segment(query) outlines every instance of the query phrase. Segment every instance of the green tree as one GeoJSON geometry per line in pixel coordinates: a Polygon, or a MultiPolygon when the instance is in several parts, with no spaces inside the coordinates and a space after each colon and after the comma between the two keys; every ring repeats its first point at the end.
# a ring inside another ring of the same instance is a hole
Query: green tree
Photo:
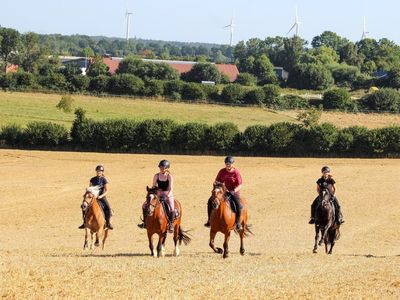
{"type": "Polygon", "coordinates": [[[312,47],[314,48],[318,48],[322,46],[328,47],[334,50],[334,51],[338,51],[343,45],[344,44],[348,42],[348,40],[346,39],[341,37],[335,33],[331,31],[324,31],[321,35],[314,37],[311,43],[312,47]]]}
{"type": "Polygon", "coordinates": [[[92,64],[91,62],[86,73],[88,76],[92,77],[96,77],[102,75],[109,75],[109,68],[103,61],[103,60],[101,56],[98,56],[94,57],[92,64]]]}
{"type": "Polygon", "coordinates": [[[183,75],[182,74],[182,78],[188,81],[193,82],[201,83],[203,81],[212,81],[218,84],[221,82],[221,74],[214,64],[206,63],[198,63],[193,66],[191,70],[183,75]]]}
{"type": "Polygon", "coordinates": [[[18,55],[21,43],[21,38],[19,32],[13,29],[9,28],[0,27],[0,57],[4,65],[3,68],[4,73],[10,63],[18,63],[18,55]]]}

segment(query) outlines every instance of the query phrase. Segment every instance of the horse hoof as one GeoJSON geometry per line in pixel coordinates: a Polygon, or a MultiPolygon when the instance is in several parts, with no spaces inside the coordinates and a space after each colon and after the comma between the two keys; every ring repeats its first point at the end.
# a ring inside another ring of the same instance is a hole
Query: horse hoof
{"type": "Polygon", "coordinates": [[[228,253],[224,253],[223,258],[225,258],[223,259],[228,258],[229,254],[228,256],[228,253]]]}
{"type": "Polygon", "coordinates": [[[245,253],[245,249],[241,249],[240,252],[241,255],[243,256],[245,253]]]}
{"type": "Polygon", "coordinates": [[[177,257],[178,255],[179,257],[180,252],[179,248],[175,248],[177,249],[174,249],[173,256],[177,257]]]}
{"type": "Polygon", "coordinates": [[[313,253],[317,253],[317,250],[315,249],[313,249],[313,253]]]}
{"type": "Polygon", "coordinates": [[[222,248],[217,248],[217,252],[220,254],[222,254],[224,252],[222,248]]]}

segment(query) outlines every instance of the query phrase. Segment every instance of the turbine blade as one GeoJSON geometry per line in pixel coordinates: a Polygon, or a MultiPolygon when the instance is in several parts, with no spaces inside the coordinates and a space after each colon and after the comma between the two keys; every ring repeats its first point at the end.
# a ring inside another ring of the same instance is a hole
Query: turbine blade
{"type": "Polygon", "coordinates": [[[296,22],[290,29],[287,33],[286,35],[288,35],[296,26],[296,22]]]}

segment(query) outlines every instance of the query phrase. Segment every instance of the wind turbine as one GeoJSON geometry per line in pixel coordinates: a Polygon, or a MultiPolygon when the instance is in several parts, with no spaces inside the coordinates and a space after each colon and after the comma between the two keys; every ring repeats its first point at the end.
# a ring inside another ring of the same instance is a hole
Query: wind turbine
{"type": "Polygon", "coordinates": [[[129,39],[130,21],[131,15],[133,14],[132,12],[128,12],[128,9],[126,9],[126,13],[125,14],[127,27],[126,28],[126,39],[127,43],[129,39]]]}
{"type": "Polygon", "coordinates": [[[232,48],[233,44],[234,28],[236,25],[235,23],[234,25],[233,18],[231,18],[230,24],[226,26],[222,27],[225,28],[230,28],[230,45],[232,48]]]}
{"type": "Polygon", "coordinates": [[[366,20],[364,16],[363,31],[362,35],[361,40],[363,40],[367,38],[367,34],[369,34],[369,32],[367,32],[366,27],[366,20]]]}
{"type": "Polygon", "coordinates": [[[288,32],[287,34],[288,36],[290,32],[294,29],[295,29],[295,33],[294,36],[298,37],[299,35],[299,26],[301,23],[300,21],[299,23],[298,16],[298,11],[296,6],[295,13],[295,21],[293,25],[288,32]]]}

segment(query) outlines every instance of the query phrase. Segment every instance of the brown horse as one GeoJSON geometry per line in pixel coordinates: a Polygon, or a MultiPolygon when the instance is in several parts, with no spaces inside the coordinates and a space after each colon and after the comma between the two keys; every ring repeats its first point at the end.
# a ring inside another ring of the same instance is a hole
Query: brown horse
{"type": "Polygon", "coordinates": [[[83,201],[81,206],[85,213],[84,221],[85,227],[85,239],[83,248],[85,249],[89,248],[88,238],[90,232],[91,240],[90,249],[94,249],[93,245],[94,246],[98,247],[100,237],[103,237],[102,244],[102,249],[104,249],[104,245],[108,234],[108,230],[105,226],[105,218],[97,198],[99,194],[100,188],[97,186],[87,188],[83,197],[83,201]],[[96,237],[94,245],[93,243],[94,235],[96,237]]]}
{"type": "Polygon", "coordinates": [[[331,200],[332,195],[330,193],[328,189],[323,189],[319,195],[320,199],[319,198],[320,203],[317,208],[316,212],[315,227],[315,242],[313,250],[313,253],[317,253],[317,249],[324,241],[325,247],[325,252],[328,254],[332,254],[332,250],[335,244],[336,240],[338,240],[340,236],[339,225],[335,223],[335,211],[334,206],[331,200]],[[321,238],[318,243],[320,231],[321,233],[321,238]],[[328,244],[332,245],[331,246],[328,252],[328,244]]]}
{"type": "MultiPolygon", "coordinates": [[[[149,247],[151,251],[151,255],[155,257],[165,256],[165,243],[167,235],[168,220],[166,210],[165,212],[164,206],[158,195],[158,187],[153,187],[151,188],[147,187],[147,194],[146,199],[147,207],[147,211],[145,219],[147,232],[149,243],[149,247]],[[152,237],[156,233],[159,237],[157,247],[157,255],[154,249],[152,237]]],[[[181,227],[182,208],[179,201],[175,200],[175,208],[177,208],[179,215],[175,218],[173,226],[174,228],[173,238],[175,247],[173,254],[174,256],[178,256],[180,252],[179,246],[183,241],[186,246],[191,240],[186,231],[183,231],[181,227]]]]}
{"type": "MultiPolygon", "coordinates": [[[[210,239],[209,246],[217,253],[223,254],[224,259],[229,256],[228,244],[231,232],[235,226],[235,214],[232,210],[226,195],[227,189],[223,183],[216,183],[213,185],[212,196],[212,205],[213,209],[210,218],[210,222],[211,226],[210,231],[210,239]],[[223,249],[214,247],[214,239],[218,231],[225,235],[225,239],[223,245],[223,249]]],[[[247,224],[247,200],[243,198],[240,198],[240,202],[243,208],[242,209],[241,217],[240,221],[243,229],[239,231],[240,239],[240,254],[244,256],[245,250],[243,244],[243,238],[249,234],[247,233],[252,233],[247,224]]]]}

